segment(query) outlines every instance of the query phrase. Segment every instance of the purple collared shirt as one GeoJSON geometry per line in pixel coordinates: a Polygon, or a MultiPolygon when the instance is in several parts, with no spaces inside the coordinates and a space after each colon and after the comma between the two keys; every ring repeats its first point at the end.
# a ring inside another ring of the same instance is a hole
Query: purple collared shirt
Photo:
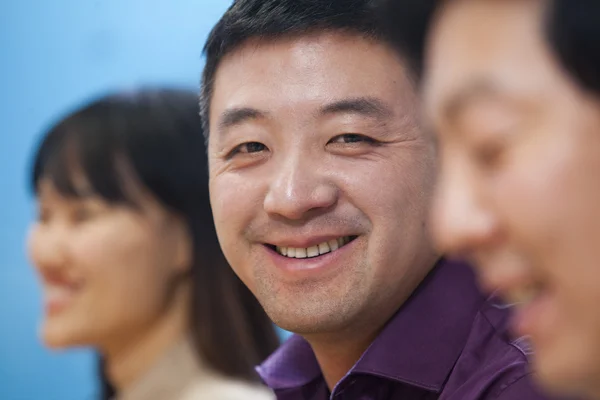
{"type": "Polygon", "coordinates": [[[324,400],[328,399],[381,400],[427,400],[431,399],[450,400],[499,399],[504,400],[534,400],[549,399],[537,390],[531,380],[527,357],[528,347],[524,340],[512,339],[507,331],[508,309],[492,298],[486,298],[478,291],[472,271],[464,264],[442,261],[398,311],[355,365],[330,393],[310,345],[298,335],[294,335],[261,365],[257,370],[266,384],[274,390],[279,400],[324,400]]]}

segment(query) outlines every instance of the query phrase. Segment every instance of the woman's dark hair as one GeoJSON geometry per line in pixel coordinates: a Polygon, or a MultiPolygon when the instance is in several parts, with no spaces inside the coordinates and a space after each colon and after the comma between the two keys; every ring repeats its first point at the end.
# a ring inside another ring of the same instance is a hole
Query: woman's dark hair
{"type": "MultiPolygon", "coordinates": [[[[195,346],[201,359],[215,370],[227,376],[247,380],[256,380],[254,366],[264,360],[279,344],[274,327],[253,295],[232,271],[220,249],[213,221],[208,192],[208,166],[201,121],[198,111],[197,95],[191,91],[172,89],[145,89],[137,91],[106,96],[74,112],[55,125],[45,136],[35,156],[31,184],[36,196],[41,179],[49,180],[63,196],[76,198],[81,196],[73,181],[73,169],[81,171],[96,194],[109,202],[137,206],[124,184],[122,173],[123,160],[145,188],[166,207],[186,220],[193,241],[194,252],[191,276],[193,282],[190,327],[195,346]]],[[[106,398],[113,390],[105,379],[103,383],[106,398]]]]}

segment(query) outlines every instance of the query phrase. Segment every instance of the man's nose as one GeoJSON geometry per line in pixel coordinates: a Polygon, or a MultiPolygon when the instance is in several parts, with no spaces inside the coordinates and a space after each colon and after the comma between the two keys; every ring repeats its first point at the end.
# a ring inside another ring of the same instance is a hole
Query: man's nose
{"type": "Polygon", "coordinates": [[[437,186],[431,214],[433,235],[438,249],[444,254],[461,256],[466,255],[479,248],[486,245],[494,237],[498,225],[495,215],[485,204],[480,195],[477,183],[473,181],[465,171],[459,171],[455,169],[442,167],[437,186]]]}
{"type": "Polygon", "coordinates": [[[269,214],[276,215],[291,220],[299,220],[307,217],[307,215],[330,209],[338,201],[338,188],[328,179],[324,168],[307,159],[303,159],[299,156],[293,156],[285,159],[277,168],[264,200],[264,208],[269,214]]]}

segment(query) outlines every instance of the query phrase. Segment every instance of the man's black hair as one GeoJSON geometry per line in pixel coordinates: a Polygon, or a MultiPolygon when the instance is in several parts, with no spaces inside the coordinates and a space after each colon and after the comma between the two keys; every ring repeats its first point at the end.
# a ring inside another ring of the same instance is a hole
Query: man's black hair
{"type": "Polygon", "coordinates": [[[387,40],[377,15],[373,0],[235,0],[210,33],[204,48],[206,60],[202,81],[200,107],[206,138],[209,133],[209,111],[216,71],[223,57],[235,50],[251,39],[272,40],[308,34],[315,32],[340,31],[359,35],[378,40],[387,40]]]}
{"type": "MultiPolygon", "coordinates": [[[[546,0],[545,34],[548,45],[567,73],[584,89],[600,97],[600,0],[546,0]]],[[[383,0],[380,10],[382,22],[388,31],[392,41],[397,48],[411,64],[418,75],[422,75],[424,55],[427,35],[436,12],[447,0],[383,0]]]]}

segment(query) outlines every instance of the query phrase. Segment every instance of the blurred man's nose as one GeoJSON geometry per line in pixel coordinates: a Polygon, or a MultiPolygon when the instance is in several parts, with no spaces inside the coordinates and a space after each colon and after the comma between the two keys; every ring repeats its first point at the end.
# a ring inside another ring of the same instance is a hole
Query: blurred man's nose
{"type": "Polygon", "coordinates": [[[497,222],[494,215],[482,200],[477,183],[464,171],[456,170],[451,167],[442,166],[442,170],[438,182],[431,215],[434,240],[440,251],[445,254],[457,256],[464,256],[486,245],[493,237],[497,228],[497,222]]]}

